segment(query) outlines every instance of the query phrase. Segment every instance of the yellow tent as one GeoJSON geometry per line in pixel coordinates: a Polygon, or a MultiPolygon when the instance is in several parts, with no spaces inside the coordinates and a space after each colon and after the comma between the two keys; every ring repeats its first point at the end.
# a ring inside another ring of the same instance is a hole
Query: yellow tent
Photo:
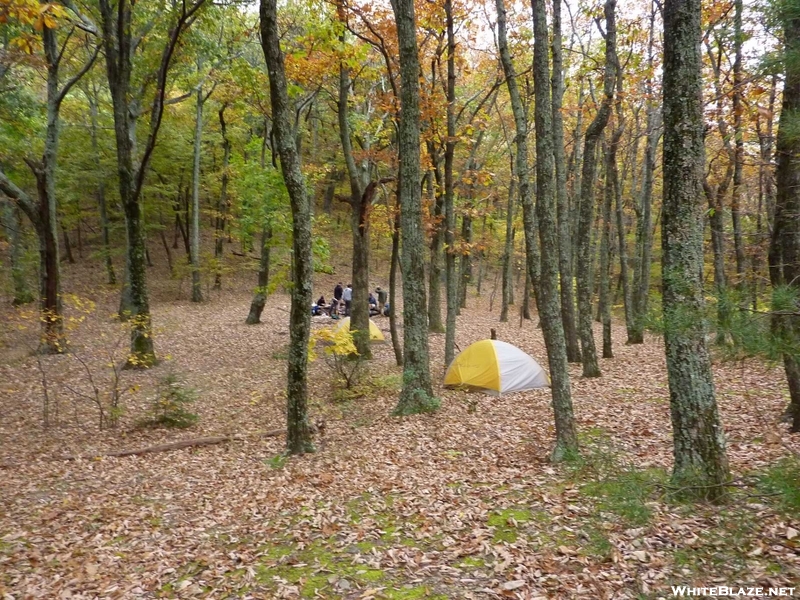
{"type": "MultiPolygon", "coordinates": [[[[385,338],[382,332],[374,322],[371,320],[369,321],[370,339],[371,342],[385,342],[385,338]]],[[[343,329],[350,329],[350,317],[346,317],[340,321],[339,325],[336,327],[336,331],[339,331],[343,329]]]]}
{"type": "Polygon", "coordinates": [[[508,343],[496,340],[483,340],[471,344],[454,359],[447,371],[444,382],[445,386],[454,387],[463,386],[480,389],[494,395],[551,386],[549,378],[542,368],[534,359],[518,348],[508,343]]]}

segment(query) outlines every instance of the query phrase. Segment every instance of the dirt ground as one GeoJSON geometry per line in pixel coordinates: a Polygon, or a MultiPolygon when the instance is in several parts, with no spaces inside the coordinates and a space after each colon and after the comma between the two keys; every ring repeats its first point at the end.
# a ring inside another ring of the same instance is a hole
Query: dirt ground
{"type": "MultiPolygon", "coordinates": [[[[31,352],[38,324],[29,312],[2,306],[0,317],[0,598],[499,598],[669,598],[672,585],[789,587],[800,583],[800,513],[791,506],[792,454],[800,451],[800,438],[778,422],[788,397],[782,370],[755,360],[733,363],[715,362],[715,381],[735,482],[728,505],[685,505],[668,495],[672,447],[664,353],[661,339],[650,335],[642,346],[624,346],[624,326],[614,323],[614,359],[602,360],[602,378],[582,380],[579,365],[571,366],[573,396],[583,458],[557,467],[546,461],[554,435],[549,389],[494,397],[442,389],[444,335],[430,335],[432,371],[443,407],[435,414],[404,418],[391,417],[401,379],[390,344],[377,345],[358,393],[343,399],[323,358],[312,364],[310,383],[312,422],[324,425],[314,434],[317,453],[293,459],[281,456],[285,438],[258,434],[283,427],[289,296],[279,292],[269,299],[262,326],[245,326],[252,282],[242,277],[198,306],[186,301],[187,287],[169,279],[154,284],[152,305],[160,364],[149,371],[123,371],[118,427],[99,430],[92,381],[103,399],[112,386],[112,369],[125,351],[125,331],[112,317],[119,294],[95,284],[71,285],[69,300],[71,354],[36,358],[31,352]],[[171,372],[198,394],[190,408],[200,419],[186,430],[137,427],[155,399],[158,382],[171,372]],[[183,439],[236,434],[236,440],[206,447],[119,458],[98,455],[183,439]],[[51,427],[43,428],[43,381],[48,390],[51,427]]],[[[481,298],[471,295],[456,328],[459,349],[488,336],[490,328],[546,365],[543,339],[535,321],[498,323],[498,302],[489,310],[489,290],[481,298]]],[[[322,276],[316,294],[329,293],[339,276],[322,276]]],[[[330,326],[328,318],[317,318],[314,328],[330,326]]],[[[388,336],[388,319],[375,319],[388,336]]]]}

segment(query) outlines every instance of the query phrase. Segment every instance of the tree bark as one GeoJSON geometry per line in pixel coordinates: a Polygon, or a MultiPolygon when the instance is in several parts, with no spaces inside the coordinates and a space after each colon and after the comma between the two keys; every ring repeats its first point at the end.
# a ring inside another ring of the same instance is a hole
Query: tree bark
{"type": "Polygon", "coordinates": [[[537,296],[539,313],[548,356],[556,431],[556,443],[551,455],[552,461],[557,462],[577,453],[578,449],[573,413],[566,347],[559,293],[559,224],[557,216],[557,188],[554,164],[554,138],[552,128],[551,84],[548,60],[548,41],[545,0],[531,0],[534,28],[534,82],[535,104],[537,203],[538,222],[541,247],[541,271],[537,296]]]}
{"type": "Polygon", "coordinates": [[[260,323],[260,318],[266,303],[268,292],[270,269],[270,261],[272,234],[272,229],[271,225],[265,225],[262,229],[260,246],[261,247],[257,280],[257,286],[250,307],[247,319],[245,324],[256,324],[260,323]]]}
{"type": "Polygon", "coordinates": [[[615,0],[606,0],[604,11],[606,22],[606,40],[603,100],[595,117],[587,129],[584,141],[578,232],[577,286],[578,296],[578,326],[581,344],[581,352],[584,377],[597,377],[601,375],[597,359],[597,355],[592,328],[592,266],[593,260],[591,239],[594,220],[594,186],[598,143],[610,117],[616,79],[616,29],[614,12],[616,4],[615,0]]]}
{"type": "MultiPolygon", "coordinates": [[[[112,285],[116,284],[116,275],[111,257],[110,242],[110,228],[105,189],[105,178],[103,174],[98,172],[98,179],[96,195],[99,213],[103,245],[103,256],[105,264],[108,284],[112,285]]],[[[98,140],[98,93],[95,88],[93,94],[85,93],[89,104],[91,125],[90,129],[92,153],[97,169],[101,168],[100,156],[98,140]]]]}
{"type": "Polygon", "coordinates": [[[743,0],[734,0],[734,56],[732,101],[734,138],[735,142],[734,151],[734,163],[731,214],[734,237],[734,246],[736,262],[737,286],[740,290],[744,290],[746,285],[745,277],[746,261],[742,231],[741,216],[741,205],[743,182],[744,154],[744,134],[742,120],[742,114],[744,110],[742,103],[744,85],[742,75],[742,47],[743,43],[742,22],[743,0]]]}
{"type": "Polygon", "coordinates": [[[287,404],[287,453],[300,454],[313,451],[307,408],[308,348],[311,316],[313,268],[311,237],[311,202],[306,193],[305,182],[301,171],[300,158],[291,124],[292,112],[289,102],[283,57],[278,32],[276,0],[260,0],[260,23],[262,47],[268,69],[275,141],[284,179],[290,200],[293,223],[293,261],[294,267],[290,322],[290,343],[288,365],[287,404]]]}
{"type": "Polygon", "coordinates": [[[202,302],[203,300],[200,271],[200,155],[202,140],[203,115],[204,99],[201,84],[195,89],[196,101],[195,127],[193,149],[192,194],[191,248],[190,258],[192,279],[192,285],[191,302],[202,302]]]}
{"type": "Polygon", "coordinates": [[[136,151],[136,123],[142,112],[141,98],[131,94],[135,52],[133,17],[134,3],[118,2],[113,6],[109,0],[99,0],[107,78],[112,102],[117,155],[119,193],[126,220],[127,250],[121,317],[130,316],[131,343],[127,366],[138,368],[151,366],[156,362],[146,277],[146,264],[144,232],[140,202],[143,186],[162,121],[168,72],[180,37],[192,24],[206,0],[196,0],[176,7],[176,20],[169,26],[156,71],[152,74],[155,85],[154,99],[150,107],[149,132],[140,157],[136,151]]]}
{"type": "MultiPolygon", "coordinates": [[[[526,278],[532,278],[534,287],[538,286],[539,255],[534,207],[531,196],[527,141],[528,125],[526,110],[519,91],[516,70],[513,64],[507,42],[506,23],[506,10],[504,0],[496,0],[498,19],[498,48],[509,93],[515,125],[516,166],[519,200],[522,207],[526,254],[526,278]]],[[[524,303],[531,293],[526,283],[524,303]]]]}
{"type": "Polygon", "coordinates": [[[229,207],[228,192],[229,176],[228,172],[232,145],[227,135],[227,126],[224,114],[228,104],[224,102],[218,112],[221,134],[223,142],[223,151],[221,185],[215,220],[215,234],[214,241],[216,268],[214,289],[221,290],[221,272],[224,259],[223,247],[224,235],[229,207]]]}
{"type": "Polygon", "coordinates": [[[455,83],[456,79],[455,68],[455,42],[453,8],[452,0],[445,0],[446,27],[447,33],[447,102],[446,111],[447,137],[445,145],[445,195],[444,206],[445,244],[446,312],[445,335],[445,366],[449,366],[455,356],[456,319],[458,309],[458,284],[456,267],[455,242],[456,219],[453,165],[456,143],[456,126],[455,103],[456,98],[455,83]]]}
{"type": "MultiPolygon", "coordinates": [[[[796,60],[800,50],[800,14],[796,1],[784,7],[780,15],[782,19],[786,59],[783,97],[776,142],[776,157],[774,222],[769,254],[770,278],[774,291],[781,286],[789,286],[796,294],[800,288],[800,138],[797,134],[797,125],[800,118],[800,63],[796,60]]],[[[790,404],[787,410],[792,419],[791,432],[800,432],[800,364],[795,355],[788,353],[783,356],[790,396],[790,404]]],[[[796,316],[775,316],[773,327],[795,347],[800,339],[800,327],[796,316]]]]}
{"type": "Polygon", "coordinates": [[[398,330],[397,323],[396,296],[397,298],[397,273],[399,268],[400,254],[400,198],[398,189],[396,196],[396,201],[392,232],[392,243],[390,263],[389,286],[389,304],[390,310],[389,315],[390,331],[395,358],[397,366],[403,366],[404,362],[403,355],[403,350],[398,330]]]}
{"type": "Polygon", "coordinates": [[[502,301],[500,317],[500,322],[507,322],[509,306],[513,304],[513,288],[512,269],[514,246],[514,230],[513,226],[515,199],[516,191],[515,186],[516,180],[514,164],[515,159],[513,151],[511,153],[511,179],[509,184],[506,217],[506,231],[502,267],[502,301]]]}
{"type": "Polygon", "coordinates": [[[553,137],[559,236],[558,238],[560,289],[562,318],[568,362],[581,363],[581,356],[576,324],[575,301],[573,289],[572,250],[570,231],[570,220],[569,199],[567,191],[567,168],[564,144],[564,130],[562,110],[564,91],[563,56],[561,22],[561,8],[562,0],[552,0],[553,9],[552,24],[553,29],[552,44],[553,67],[552,72],[552,87],[553,137]]]}
{"type": "MultiPolygon", "coordinates": [[[[628,344],[641,344],[644,340],[644,327],[648,307],[650,274],[653,237],[652,212],[652,195],[658,143],[661,135],[661,112],[653,96],[653,84],[651,74],[645,81],[646,109],[646,136],[642,184],[639,205],[637,212],[636,242],[634,254],[633,285],[631,305],[633,313],[632,328],[628,333],[628,344]]],[[[651,6],[648,45],[648,73],[652,73],[654,66],[655,26],[657,11],[656,3],[651,1],[651,6]]]]}
{"type": "MultiPolygon", "coordinates": [[[[419,61],[416,36],[416,24],[413,0],[392,0],[398,39],[401,83],[401,111],[398,132],[398,146],[400,162],[399,185],[401,234],[402,238],[401,267],[403,275],[404,362],[403,387],[395,410],[396,414],[410,414],[435,410],[439,401],[433,397],[430,374],[426,300],[423,262],[419,258],[424,255],[420,181],[420,156],[419,61]]],[[[393,313],[398,309],[392,306],[393,313]]]]}
{"type": "MultiPolygon", "coordinates": [[[[350,188],[351,227],[353,243],[352,258],[352,279],[353,287],[351,311],[351,328],[354,344],[359,355],[364,359],[371,359],[369,323],[369,257],[370,253],[369,234],[369,211],[375,187],[374,183],[367,186],[369,175],[369,166],[366,160],[358,168],[354,157],[350,135],[348,98],[351,84],[348,68],[342,60],[339,69],[338,120],[341,145],[349,178],[350,188]]],[[[346,23],[343,5],[339,3],[338,8],[340,22],[346,23]]],[[[340,36],[340,43],[345,44],[344,29],[340,36]]]]}
{"type": "Polygon", "coordinates": [[[665,0],[664,5],[664,59],[663,82],[664,136],[663,166],[662,253],[664,333],[669,386],[675,461],[672,481],[680,487],[697,486],[686,490],[690,495],[716,500],[724,497],[729,475],[723,429],[718,415],[710,360],[705,337],[704,300],[702,286],[703,251],[703,206],[701,202],[704,155],[704,132],[702,90],[701,27],[701,0],[665,0]]]}
{"type": "Polygon", "coordinates": [[[29,287],[23,260],[25,251],[21,217],[19,208],[14,202],[3,202],[3,222],[11,248],[10,253],[11,273],[14,292],[12,305],[19,306],[33,302],[35,298],[29,287]]]}

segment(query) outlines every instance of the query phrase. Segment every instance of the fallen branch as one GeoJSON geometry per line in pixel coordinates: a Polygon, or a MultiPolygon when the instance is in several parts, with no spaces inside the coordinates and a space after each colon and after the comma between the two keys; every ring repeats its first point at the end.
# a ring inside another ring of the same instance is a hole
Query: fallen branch
{"type": "MultiPolygon", "coordinates": [[[[92,460],[103,457],[116,457],[138,456],[146,454],[165,452],[194,447],[200,447],[214,445],[234,441],[244,440],[251,436],[247,436],[240,434],[232,434],[234,435],[203,437],[176,441],[138,449],[117,451],[79,455],[66,456],[58,460],[70,461],[82,459],[83,460],[92,460]]],[[[285,433],[286,429],[282,428],[263,432],[254,436],[258,438],[262,438],[275,437],[285,433]]]]}

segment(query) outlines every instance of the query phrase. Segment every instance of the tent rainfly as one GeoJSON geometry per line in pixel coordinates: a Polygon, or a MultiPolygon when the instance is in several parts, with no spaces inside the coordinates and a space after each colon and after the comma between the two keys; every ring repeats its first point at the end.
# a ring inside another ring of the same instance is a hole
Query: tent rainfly
{"type": "Polygon", "coordinates": [[[445,376],[444,383],[446,387],[457,387],[462,386],[479,389],[493,395],[522,391],[550,386],[550,379],[543,369],[533,358],[512,344],[496,340],[483,340],[471,344],[455,358],[449,367],[445,376]]]}
{"type": "MultiPolygon", "coordinates": [[[[385,342],[385,338],[383,334],[376,324],[371,320],[369,321],[370,339],[371,342],[385,342]]],[[[347,318],[342,319],[336,329],[337,332],[341,330],[346,328],[348,331],[350,328],[350,317],[345,317],[347,318]]]]}

